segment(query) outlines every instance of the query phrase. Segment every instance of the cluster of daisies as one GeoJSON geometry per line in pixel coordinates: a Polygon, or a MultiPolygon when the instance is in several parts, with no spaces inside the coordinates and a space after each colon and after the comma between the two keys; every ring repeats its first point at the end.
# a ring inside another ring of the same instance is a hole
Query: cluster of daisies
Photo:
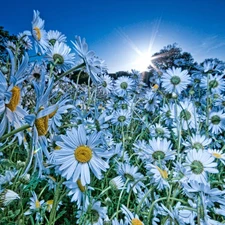
{"type": "Polygon", "coordinates": [[[25,31],[19,34],[17,43],[5,43],[9,59],[1,63],[0,80],[0,219],[5,224],[11,224],[16,221],[20,224],[42,224],[119,225],[197,224],[201,225],[212,224],[217,225],[225,223],[225,176],[224,172],[225,158],[224,132],[225,128],[225,64],[217,60],[207,60],[203,63],[189,66],[189,70],[185,69],[187,62],[181,60],[177,66],[152,73],[150,86],[145,85],[141,72],[133,70],[128,75],[114,79],[108,74],[104,61],[98,58],[93,51],[88,50],[86,40],[76,36],[72,42],[74,54],[66,43],[66,36],[58,31],[45,31],[44,22],[38,11],[34,11],[31,31],[25,31]],[[84,74],[88,74],[88,84],[79,84],[79,79],[84,74]],[[29,57],[29,52],[33,47],[37,55],[34,59],[29,57]],[[76,74],[76,81],[69,79],[71,74],[76,74]]]}

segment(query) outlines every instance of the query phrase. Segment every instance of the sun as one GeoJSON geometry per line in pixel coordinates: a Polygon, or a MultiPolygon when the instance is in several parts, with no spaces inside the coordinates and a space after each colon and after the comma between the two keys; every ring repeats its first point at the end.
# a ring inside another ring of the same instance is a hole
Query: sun
{"type": "Polygon", "coordinates": [[[146,71],[151,64],[152,64],[151,60],[151,56],[149,52],[145,52],[145,53],[138,54],[138,56],[134,63],[134,65],[133,65],[135,69],[141,72],[146,71]]]}

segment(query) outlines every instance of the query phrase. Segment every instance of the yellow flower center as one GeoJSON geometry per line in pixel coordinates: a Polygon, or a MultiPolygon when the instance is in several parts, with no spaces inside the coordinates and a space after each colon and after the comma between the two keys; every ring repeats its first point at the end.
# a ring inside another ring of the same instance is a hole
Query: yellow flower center
{"type": "Polygon", "coordinates": [[[62,148],[60,146],[56,146],[55,145],[54,150],[60,150],[62,148]]]}
{"type": "Polygon", "coordinates": [[[139,219],[135,218],[131,220],[131,224],[134,225],[143,225],[143,224],[139,219]]]}
{"type": "Polygon", "coordinates": [[[56,179],[52,176],[47,176],[54,181],[55,183],[56,181],[56,179]]]}
{"type": "Polygon", "coordinates": [[[92,157],[92,151],[88,146],[82,145],[75,149],[74,154],[75,157],[77,161],[82,162],[80,163],[85,163],[89,161],[92,157]]]}
{"type": "Polygon", "coordinates": [[[47,204],[47,208],[48,212],[50,212],[53,205],[53,200],[49,200],[45,203],[47,204]]]}
{"type": "Polygon", "coordinates": [[[39,28],[37,27],[32,28],[36,31],[37,40],[40,41],[41,37],[41,32],[39,28]]]}
{"type": "Polygon", "coordinates": [[[53,112],[49,114],[49,118],[52,118],[56,113],[58,109],[58,106],[53,112]]]}
{"type": "Polygon", "coordinates": [[[216,158],[222,158],[221,154],[219,153],[214,152],[214,153],[211,154],[216,158]]]}
{"type": "Polygon", "coordinates": [[[14,86],[11,91],[12,92],[12,96],[9,103],[5,105],[7,106],[5,107],[8,107],[13,113],[16,109],[18,104],[19,104],[20,96],[20,88],[18,86],[14,86]]]}
{"type": "Polygon", "coordinates": [[[37,199],[35,202],[35,206],[36,208],[40,208],[40,203],[37,199]]]}
{"type": "Polygon", "coordinates": [[[156,167],[160,173],[160,176],[161,174],[162,178],[167,179],[168,178],[168,174],[166,170],[164,170],[160,169],[157,165],[156,167]]]}
{"type": "Polygon", "coordinates": [[[38,136],[42,136],[47,134],[48,126],[48,119],[49,119],[48,115],[43,117],[42,117],[35,120],[35,124],[38,132],[38,136]]]}
{"type": "Polygon", "coordinates": [[[48,205],[53,205],[53,200],[49,200],[45,203],[48,205]]]}
{"type": "Polygon", "coordinates": [[[156,90],[160,87],[159,86],[158,84],[154,84],[153,87],[154,90],[156,90]]]}
{"type": "Polygon", "coordinates": [[[84,187],[81,183],[81,180],[79,178],[77,181],[77,184],[81,192],[85,192],[85,185],[84,187]]]}

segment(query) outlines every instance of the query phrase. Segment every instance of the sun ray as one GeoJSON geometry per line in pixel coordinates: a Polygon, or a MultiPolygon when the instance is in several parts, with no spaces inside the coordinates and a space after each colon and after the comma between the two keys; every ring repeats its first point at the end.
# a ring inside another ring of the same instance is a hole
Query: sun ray
{"type": "Polygon", "coordinates": [[[153,52],[152,51],[154,45],[158,34],[161,22],[161,17],[155,21],[153,26],[151,34],[149,40],[148,46],[146,51],[141,51],[138,47],[124,31],[120,28],[117,29],[118,34],[123,38],[125,42],[137,55],[136,60],[135,60],[132,62],[126,64],[129,65],[133,68],[130,69],[136,69],[142,72],[147,70],[150,65],[155,71],[159,72],[159,70],[154,63],[153,60],[164,56],[168,54],[169,53],[163,53],[156,56],[152,56],[153,52]]]}

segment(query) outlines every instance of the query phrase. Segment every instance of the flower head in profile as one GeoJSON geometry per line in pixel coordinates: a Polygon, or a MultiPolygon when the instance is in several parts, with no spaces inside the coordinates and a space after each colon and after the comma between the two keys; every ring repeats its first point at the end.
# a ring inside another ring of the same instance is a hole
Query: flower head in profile
{"type": "Polygon", "coordinates": [[[32,48],[32,42],[30,38],[28,36],[32,35],[31,34],[30,31],[25,31],[23,32],[18,34],[17,37],[19,41],[26,51],[27,50],[31,50],[32,48]]]}
{"type": "Polygon", "coordinates": [[[94,190],[93,189],[93,188],[86,186],[88,185],[83,186],[81,183],[80,179],[79,178],[76,182],[70,181],[72,180],[66,181],[62,184],[66,185],[67,189],[69,189],[68,196],[71,196],[71,202],[76,202],[78,208],[81,208],[81,206],[87,207],[90,202],[89,199],[88,195],[86,193],[88,189],[94,190]]]}
{"type": "Polygon", "coordinates": [[[96,201],[92,200],[92,202],[87,206],[77,212],[77,217],[76,215],[77,219],[78,217],[77,224],[82,224],[99,225],[103,225],[103,222],[104,220],[107,216],[107,208],[101,206],[101,202],[100,201],[96,201]],[[85,213],[85,221],[83,221],[84,217],[81,215],[84,215],[85,213]]]}
{"type": "Polygon", "coordinates": [[[132,225],[144,225],[144,223],[140,220],[138,215],[133,213],[124,205],[122,205],[121,208],[122,211],[125,216],[125,221],[132,225]]]}
{"type": "Polygon", "coordinates": [[[142,191],[141,188],[145,186],[144,185],[142,181],[144,180],[144,175],[139,172],[138,171],[138,167],[136,166],[130,165],[127,163],[120,163],[117,170],[120,177],[122,178],[123,182],[127,182],[127,185],[126,190],[129,194],[130,191],[132,191],[136,194],[137,192],[141,192],[142,191]]]}
{"type": "Polygon", "coordinates": [[[40,15],[39,11],[35,11],[34,9],[34,12],[32,24],[32,35],[35,41],[35,48],[36,54],[38,51],[38,46],[40,49],[42,54],[44,54],[49,46],[47,38],[47,33],[44,29],[44,23],[46,22],[42,19],[41,19],[39,15],[40,15]]]}
{"type": "Polygon", "coordinates": [[[61,141],[56,142],[57,146],[61,147],[61,149],[53,152],[54,164],[59,166],[59,170],[63,174],[60,174],[68,180],[72,179],[73,182],[77,182],[78,179],[80,179],[83,186],[90,183],[90,177],[91,179],[90,170],[98,179],[102,179],[102,175],[101,171],[106,171],[109,166],[107,162],[102,159],[108,157],[106,152],[98,146],[102,143],[101,136],[101,132],[95,132],[87,136],[85,129],[83,125],[79,125],[78,129],[72,128],[72,130],[67,131],[65,135],[61,135],[61,141]]]}
{"type": "Polygon", "coordinates": [[[112,189],[116,190],[120,190],[123,189],[124,185],[124,182],[121,176],[116,176],[118,177],[115,177],[109,181],[109,185],[112,189]]]}
{"type": "Polygon", "coordinates": [[[222,150],[214,149],[208,149],[208,151],[214,158],[223,163],[224,166],[225,164],[225,152],[224,154],[222,150]]]}
{"type": "Polygon", "coordinates": [[[88,46],[84,37],[82,40],[81,37],[77,36],[75,38],[75,42],[72,42],[73,46],[74,44],[74,49],[78,54],[83,61],[85,65],[85,72],[87,72],[91,79],[91,80],[94,84],[98,84],[102,81],[100,76],[107,71],[107,69],[105,65],[103,60],[101,60],[97,57],[93,51],[88,50],[88,46]]]}
{"type": "Polygon", "coordinates": [[[19,195],[15,192],[11,190],[7,189],[6,189],[0,193],[0,207],[4,207],[8,205],[13,201],[17,199],[20,199],[19,195]]]}
{"type": "Polygon", "coordinates": [[[151,182],[160,190],[165,189],[163,188],[169,187],[169,184],[167,180],[168,178],[168,169],[165,167],[161,168],[152,164],[146,164],[146,169],[150,172],[148,172],[151,178],[151,182]]]}
{"type": "Polygon", "coordinates": [[[187,70],[182,70],[181,68],[177,68],[173,67],[172,69],[168,69],[165,73],[163,73],[161,80],[162,81],[162,85],[168,93],[171,93],[176,92],[174,93],[179,94],[184,90],[185,90],[190,83],[191,81],[191,79],[189,75],[187,70]]]}
{"type": "Polygon", "coordinates": [[[198,150],[199,149],[205,149],[210,144],[212,140],[204,135],[196,134],[191,135],[193,136],[189,136],[187,141],[182,144],[184,145],[189,149],[193,149],[193,148],[198,150]]]}

